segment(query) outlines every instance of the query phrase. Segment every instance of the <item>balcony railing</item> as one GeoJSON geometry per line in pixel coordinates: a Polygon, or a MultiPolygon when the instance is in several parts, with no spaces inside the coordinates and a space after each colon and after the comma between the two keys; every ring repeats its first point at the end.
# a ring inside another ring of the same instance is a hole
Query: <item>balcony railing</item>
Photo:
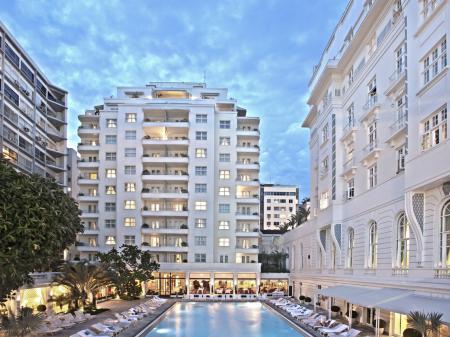
{"type": "Polygon", "coordinates": [[[378,146],[377,141],[372,141],[363,148],[363,152],[366,154],[369,154],[378,148],[378,146]]]}
{"type": "Polygon", "coordinates": [[[165,205],[167,206],[153,207],[144,206],[141,211],[159,212],[163,211],[180,212],[184,212],[188,211],[188,209],[187,205],[179,207],[180,206],[169,206],[165,205]]]}
{"type": "Polygon", "coordinates": [[[145,222],[142,226],[142,229],[174,229],[187,230],[188,228],[188,226],[186,224],[176,225],[161,223],[156,226],[157,225],[150,225],[146,223],[145,222]]]}
{"type": "Polygon", "coordinates": [[[356,166],[355,163],[355,158],[351,158],[349,159],[345,162],[343,166],[345,171],[346,171],[355,166],[356,166]]]}
{"type": "Polygon", "coordinates": [[[185,123],[190,121],[186,118],[178,118],[156,119],[146,118],[145,117],[144,122],[153,123],[168,123],[166,122],[173,123],[185,123]]]}
{"type": "Polygon", "coordinates": [[[434,271],[434,277],[437,278],[443,278],[447,279],[450,278],[450,268],[435,268],[434,271]]]}
{"type": "Polygon", "coordinates": [[[259,216],[259,213],[257,212],[238,212],[240,211],[236,212],[236,215],[249,216],[259,216]]]}
{"type": "Polygon", "coordinates": [[[247,245],[241,244],[237,244],[236,247],[238,249],[258,249],[258,245],[253,244],[247,245]]]}
{"type": "Polygon", "coordinates": [[[402,111],[399,118],[390,126],[391,132],[391,133],[395,133],[400,130],[407,126],[407,116],[406,112],[402,111]]]}
{"type": "Polygon", "coordinates": [[[405,75],[406,71],[404,67],[397,69],[390,75],[389,80],[389,81],[391,85],[399,80],[401,77],[405,75]]]}
{"type": "Polygon", "coordinates": [[[144,187],[141,192],[144,193],[165,193],[180,194],[184,194],[188,193],[188,190],[184,188],[178,189],[172,189],[154,188],[150,188],[144,187]]]}
{"type": "Polygon", "coordinates": [[[363,110],[368,111],[370,110],[378,104],[378,95],[374,94],[376,95],[371,95],[366,102],[363,107],[363,110]]]}
{"type": "Polygon", "coordinates": [[[149,154],[145,153],[144,155],[143,153],[143,158],[188,158],[188,154],[187,153],[169,154],[149,154]]]}
{"type": "Polygon", "coordinates": [[[187,136],[183,136],[167,137],[156,137],[148,136],[148,135],[143,137],[143,140],[165,140],[163,141],[170,140],[188,140],[188,138],[187,136]]]}
{"type": "Polygon", "coordinates": [[[168,175],[183,176],[187,176],[188,174],[187,172],[183,171],[170,171],[172,170],[166,171],[154,170],[148,171],[150,170],[144,170],[142,173],[142,175],[168,175]]]}

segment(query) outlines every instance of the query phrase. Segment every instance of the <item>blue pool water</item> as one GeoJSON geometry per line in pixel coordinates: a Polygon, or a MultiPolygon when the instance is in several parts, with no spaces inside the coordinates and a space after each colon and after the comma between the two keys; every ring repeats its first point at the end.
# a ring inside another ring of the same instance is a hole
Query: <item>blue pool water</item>
{"type": "Polygon", "coordinates": [[[259,302],[227,303],[210,303],[188,302],[175,303],[175,305],[158,325],[145,336],[148,337],[261,337],[304,337],[300,333],[277,314],[272,312],[259,302]]]}

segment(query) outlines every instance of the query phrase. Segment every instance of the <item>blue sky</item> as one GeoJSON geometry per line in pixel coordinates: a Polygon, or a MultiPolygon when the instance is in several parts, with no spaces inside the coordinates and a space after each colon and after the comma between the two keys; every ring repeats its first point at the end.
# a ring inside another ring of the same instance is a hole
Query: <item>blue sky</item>
{"type": "Polygon", "coordinates": [[[69,91],[69,144],[73,146],[77,143],[76,128],[78,124],[77,115],[102,102],[102,98],[114,94],[116,86],[141,85],[151,81],[202,81],[204,71],[208,86],[229,88],[230,96],[238,99],[240,105],[247,108],[249,115],[261,117],[261,182],[267,182],[299,185],[302,197],[309,194],[308,130],[301,129],[300,125],[307,111],[306,100],[311,72],[346,4],[346,0],[159,0],[68,0],[64,1],[12,0],[1,4],[0,17],[14,35],[51,81],[69,91]]]}

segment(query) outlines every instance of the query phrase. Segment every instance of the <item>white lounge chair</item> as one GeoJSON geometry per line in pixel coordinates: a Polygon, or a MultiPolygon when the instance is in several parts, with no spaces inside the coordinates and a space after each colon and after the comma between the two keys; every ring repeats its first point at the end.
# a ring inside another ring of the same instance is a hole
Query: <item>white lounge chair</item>
{"type": "Polygon", "coordinates": [[[328,334],[328,337],[356,337],[361,331],[354,329],[350,329],[349,331],[337,334],[332,333],[328,334]]]}
{"type": "Polygon", "coordinates": [[[343,332],[349,328],[347,325],[343,324],[338,324],[338,325],[332,328],[319,328],[320,333],[324,335],[327,335],[331,333],[337,334],[343,332]]]}

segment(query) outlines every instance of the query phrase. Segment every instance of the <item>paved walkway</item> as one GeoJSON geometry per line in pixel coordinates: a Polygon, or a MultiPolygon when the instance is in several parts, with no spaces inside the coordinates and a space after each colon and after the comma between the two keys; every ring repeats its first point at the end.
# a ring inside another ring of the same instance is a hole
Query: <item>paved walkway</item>
{"type": "MultiPolygon", "coordinates": [[[[92,325],[98,322],[101,322],[109,318],[114,318],[114,313],[126,311],[130,308],[140,304],[149,300],[150,299],[146,298],[132,301],[112,300],[100,303],[96,306],[99,308],[106,308],[111,309],[97,315],[91,320],[76,325],[70,328],[65,329],[59,333],[54,335],[56,337],[67,337],[80,331],[80,330],[87,329],[92,325]]],[[[134,337],[150,323],[157,318],[174,304],[177,300],[169,299],[166,302],[156,309],[153,313],[141,320],[136,322],[117,336],[121,337],[134,337]]]]}

